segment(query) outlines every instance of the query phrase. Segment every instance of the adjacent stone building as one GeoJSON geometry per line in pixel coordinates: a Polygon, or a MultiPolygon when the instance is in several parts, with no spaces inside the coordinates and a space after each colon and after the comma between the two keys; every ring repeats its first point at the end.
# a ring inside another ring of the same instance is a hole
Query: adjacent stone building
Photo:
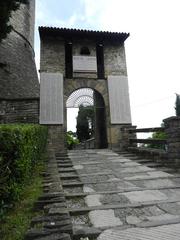
{"type": "Polygon", "coordinates": [[[96,103],[96,135],[96,148],[102,148],[106,147],[118,149],[120,145],[120,129],[124,126],[131,126],[131,119],[127,73],[124,42],[130,34],[124,33],[104,32],[72,29],[45,27],[39,27],[41,42],[41,61],[40,66],[41,80],[40,123],[49,125],[52,130],[52,142],[56,142],[60,138],[57,148],[61,145],[61,149],[65,148],[64,143],[64,136],[67,127],[66,112],[66,102],[73,92],[82,88],[90,88],[94,90],[94,99],[96,103]],[[56,129],[58,136],[54,134],[56,129]]]}
{"type": "Polygon", "coordinates": [[[13,29],[9,35],[0,44],[0,123],[9,123],[22,122],[39,123],[39,84],[34,58],[34,32],[35,10],[35,0],[31,0],[28,4],[21,4],[20,9],[12,13],[11,24],[12,22],[13,29]]]}

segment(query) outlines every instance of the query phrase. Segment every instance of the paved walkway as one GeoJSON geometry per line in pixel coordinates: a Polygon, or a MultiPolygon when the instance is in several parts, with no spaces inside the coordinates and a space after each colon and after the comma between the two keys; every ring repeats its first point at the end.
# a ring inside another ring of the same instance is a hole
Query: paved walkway
{"type": "Polygon", "coordinates": [[[73,224],[74,235],[76,239],[83,239],[114,240],[119,239],[128,240],[132,239],[139,240],[153,240],[157,239],[170,240],[180,239],[180,174],[176,173],[171,174],[157,169],[140,164],[137,159],[132,156],[125,153],[119,155],[109,150],[79,150],[77,151],[70,151],[68,155],[72,162],[71,164],[67,161],[59,164],[59,170],[73,224]]]}

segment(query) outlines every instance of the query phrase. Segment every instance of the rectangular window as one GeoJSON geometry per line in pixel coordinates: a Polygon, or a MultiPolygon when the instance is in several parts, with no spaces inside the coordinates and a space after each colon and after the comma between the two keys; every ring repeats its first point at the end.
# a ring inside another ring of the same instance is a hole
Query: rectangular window
{"type": "Polygon", "coordinates": [[[97,44],[96,47],[97,63],[97,75],[98,79],[104,79],[104,55],[103,44],[97,44]]]}
{"type": "Polygon", "coordinates": [[[72,62],[72,43],[70,42],[66,42],[65,45],[65,72],[66,78],[72,78],[73,69],[72,62]]]}

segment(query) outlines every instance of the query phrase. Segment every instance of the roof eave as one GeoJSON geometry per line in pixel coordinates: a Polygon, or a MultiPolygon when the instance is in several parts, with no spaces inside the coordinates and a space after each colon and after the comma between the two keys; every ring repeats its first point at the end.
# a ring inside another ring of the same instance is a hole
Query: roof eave
{"type": "Polygon", "coordinates": [[[66,39],[71,39],[74,37],[87,37],[99,39],[103,40],[107,39],[111,39],[118,41],[123,42],[131,35],[128,33],[110,32],[96,31],[87,30],[71,29],[62,28],[50,27],[44,27],[40,26],[39,29],[40,38],[42,39],[43,37],[50,36],[60,36],[65,38],[66,39]]]}

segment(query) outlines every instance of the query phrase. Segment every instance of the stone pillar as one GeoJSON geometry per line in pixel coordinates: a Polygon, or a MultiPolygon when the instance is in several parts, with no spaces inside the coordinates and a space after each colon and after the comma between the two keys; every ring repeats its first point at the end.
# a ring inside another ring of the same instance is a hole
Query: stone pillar
{"type": "Polygon", "coordinates": [[[52,150],[56,153],[62,153],[67,152],[67,148],[65,144],[65,134],[64,129],[62,125],[48,125],[48,146],[50,150],[52,150]]]}
{"type": "MultiPolygon", "coordinates": [[[[132,129],[132,130],[136,129],[137,126],[127,125],[126,126],[122,126],[120,130],[121,131],[120,136],[120,141],[119,139],[120,147],[120,151],[127,151],[130,146],[132,146],[132,144],[131,144],[129,139],[132,138],[136,138],[136,133],[133,133],[128,130],[132,129]]],[[[134,144],[133,142],[133,146],[136,147],[137,144],[136,143],[134,144]]]]}
{"type": "Polygon", "coordinates": [[[165,132],[167,135],[167,150],[168,160],[168,164],[172,165],[176,167],[176,166],[180,166],[180,117],[171,117],[163,120],[165,127],[165,132]]]}

